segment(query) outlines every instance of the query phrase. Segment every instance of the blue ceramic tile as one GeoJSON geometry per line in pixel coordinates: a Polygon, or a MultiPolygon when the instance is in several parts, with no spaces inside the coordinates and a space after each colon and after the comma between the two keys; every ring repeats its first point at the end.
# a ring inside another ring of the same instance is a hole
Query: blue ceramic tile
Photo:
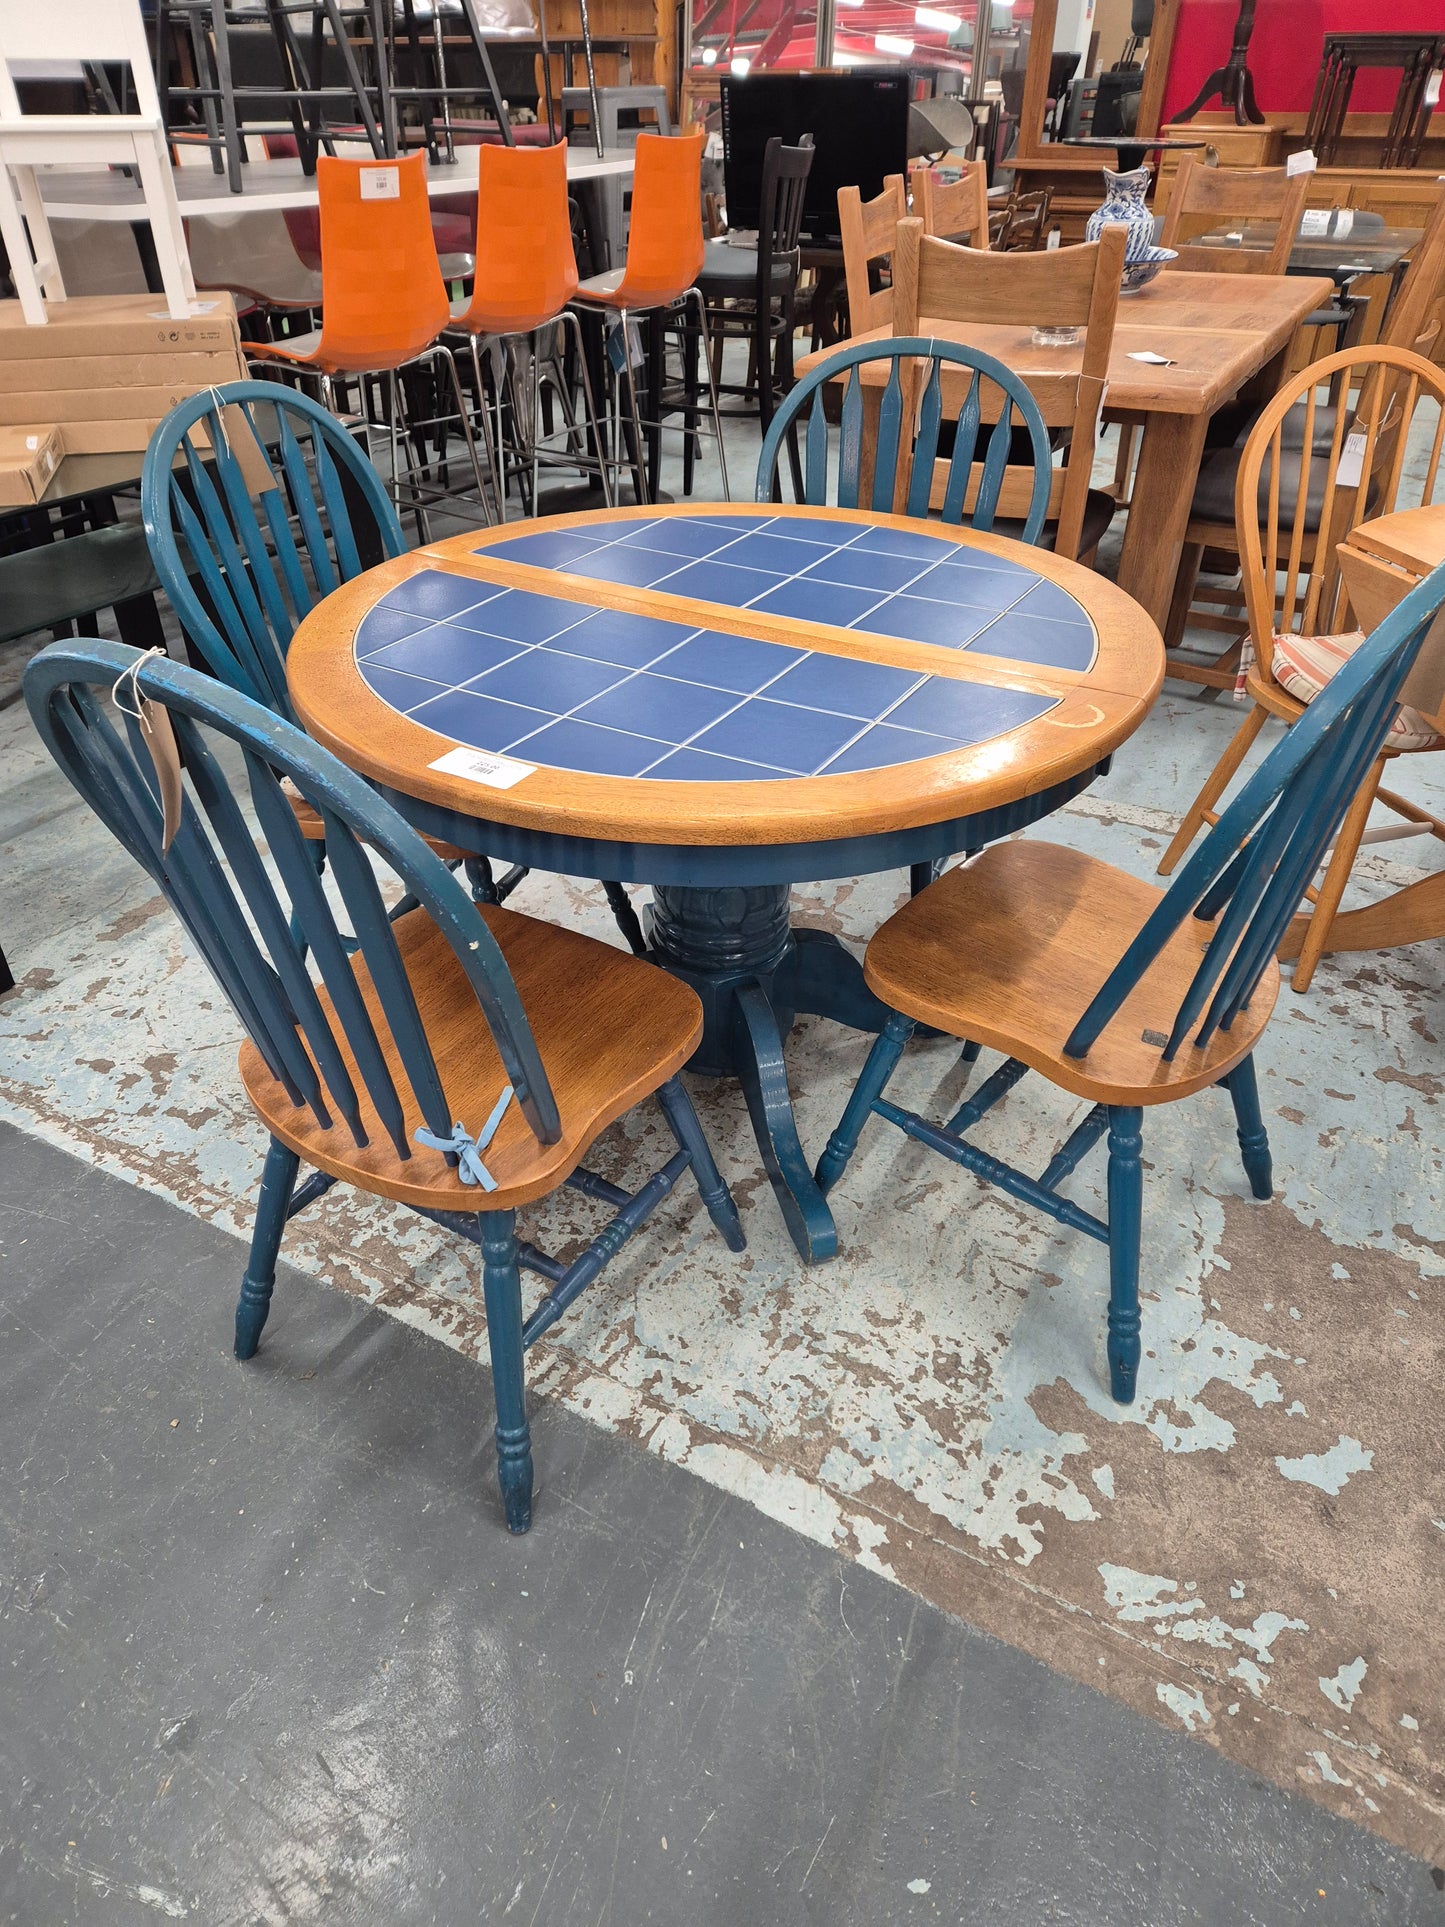
{"type": "Polygon", "coordinates": [[[462,684],[508,661],[519,652],[519,646],[479,632],[447,624],[437,624],[392,645],[367,660],[383,667],[451,686],[462,684]]]}
{"type": "Polygon", "coordinates": [[[475,553],[551,569],[567,569],[577,558],[595,551],[606,538],[600,533],[565,530],[545,530],[487,545],[478,549],[475,553]]]}
{"type": "Polygon", "coordinates": [[[419,615],[378,607],[366,613],[358,627],[354,647],[355,656],[358,660],[426,627],[431,619],[419,615]]]}
{"type": "Polygon", "coordinates": [[[1055,708],[1057,699],[1032,692],[932,678],[926,687],[911,695],[889,713],[889,723],[901,728],[936,731],[962,743],[979,743],[1006,732],[1055,708]]]}
{"type": "Polygon", "coordinates": [[[890,724],[877,724],[818,772],[824,776],[891,767],[944,754],[962,746],[948,738],[895,727],[890,724]]]}
{"type": "Polygon", "coordinates": [[[488,674],[478,686],[488,697],[524,704],[559,716],[593,699],[620,680],[624,673],[618,666],[534,648],[488,674]]]}
{"type": "Polygon", "coordinates": [[[668,579],[665,592],[730,607],[742,607],[780,582],[780,574],[730,566],[720,561],[702,561],[693,563],[668,579]]]}
{"type": "Polygon", "coordinates": [[[466,612],[462,626],[479,629],[503,639],[525,644],[543,643],[578,625],[590,612],[587,605],[521,590],[505,590],[479,609],[466,612]]]}
{"type": "Polygon", "coordinates": [[[496,595],[495,587],[466,580],[429,568],[397,585],[386,594],[380,606],[388,610],[408,612],[438,619],[454,615],[496,595]]]}
{"type": "Polygon", "coordinates": [[[765,766],[707,754],[688,746],[672,752],[647,770],[646,777],[675,781],[722,782],[768,780],[786,780],[786,773],[765,766]]]}
{"type": "Polygon", "coordinates": [[[618,611],[597,611],[547,645],[552,650],[635,668],[643,667],[668,654],[695,632],[690,625],[671,623],[618,611]]]}
{"type": "Polygon", "coordinates": [[[1092,630],[1080,625],[1027,617],[1015,609],[1001,616],[977,636],[971,648],[1013,660],[1058,668],[1087,670],[1094,660],[1096,644],[1092,630]]]}
{"type": "Polygon", "coordinates": [[[1035,569],[990,551],[964,543],[950,545],[946,554],[942,557],[940,566],[951,568],[977,568],[1024,578],[1030,583],[1043,579],[1035,569]]]}
{"type": "Polygon", "coordinates": [[[703,630],[693,635],[682,646],[653,665],[659,673],[741,694],[755,693],[803,658],[803,651],[750,638],[703,630]]]}
{"type": "Polygon", "coordinates": [[[880,593],[816,580],[785,581],[750,605],[761,612],[816,622],[838,628],[849,627],[879,603],[880,593]]]}
{"type": "Polygon", "coordinates": [[[920,566],[916,559],[893,556],[874,551],[863,551],[847,548],[834,552],[812,565],[805,574],[804,581],[820,580],[873,591],[879,596],[901,589],[920,574],[920,566]]]}
{"type": "Polygon", "coordinates": [[[856,631],[889,636],[956,649],[966,647],[992,619],[990,611],[900,596],[892,599],[851,625],[856,631]]]}
{"type": "Polygon", "coordinates": [[[856,719],[793,708],[755,696],[700,736],[692,746],[705,751],[761,763],[798,774],[808,774],[835,755],[860,729],[856,719]]]}
{"type": "Polygon", "coordinates": [[[769,532],[781,536],[792,536],[832,545],[842,545],[853,542],[868,531],[867,525],[825,516],[790,516],[778,516],[769,532]]]}
{"type": "Polygon", "coordinates": [[[907,590],[910,596],[950,604],[980,608],[996,613],[1008,608],[1027,592],[1032,577],[1020,572],[941,564],[916,578],[907,590]]]}
{"type": "Polygon", "coordinates": [[[614,545],[580,558],[571,565],[571,572],[584,578],[635,586],[651,586],[684,566],[684,558],[644,548],[614,545]]]}
{"type": "Polygon", "coordinates": [[[373,657],[362,665],[363,680],[374,693],[394,709],[404,714],[444,693],[448,686],[415,676],[384,669],[373,657]]]}
{"type": "Polygon", "coordinates": [[[860,550],[918,559],[921,565],[943,558],[955,545],[941,538],[888,528],[866,529],[855,545],[860,550]]]}
{"type": "Polygon", "coordinates": [[[635,776],[658,758],[663,746],[642,737],[570,720],[557,721],[515,746],[514,753],[523,760],[566,770],[618,777],[635,776]]]}
{"type": "Polygon", "coordinates": [[[665,518],[646,524],[630,533],[618,545],[622,547],[639,547],[660,553],[683,557],[697,557],[708,556],[731,541],[737,533],[688,517],[684,518],[665,518]]]}
{"type": "Polygon", "coordinates": [[[413,720],[461,745],[494,752],[503,752],[519,739],[553,719],[543,713],[511,703],[491,700],[470,690],[448,691],[429,703],[411,712],[413,720]]]}
{"type": "Polygon", "coordinates": [[[1020,614],[1047,618],[1088,628],[1092,626],[1087,613],[1071,594],[1056,584],[1046,581],[1041,581],[1032,587],[1016,606],[1020,614]]]}
{"type": "Polygon", "coordinates": [[[815,652],[767,690],[769,699],[839,713],[871,722],[921,682],[919,672],[815,652]]]}
{"type": "MultiPolygon", "coordinates": [[[[710,512],[685,518],[698,525],[726,531],[727,535],[734,536],[762,530],[774,519],[770,510],[761,508],[752,511],[710,512]]],[[[666,518],[672,522],[684,518],[666,518]]]]}
{"type": "Polygon", "coordinates": [[[579,719],[650,736],[678,746],[719,719],[740,699],[733,693],[650,674],[639,674],[626,679],[577,712],[579,719]]]}
{"type": "Polygon", "coordinates": [[[785,576],[800,573],[812,563],[819,561],[828,553],[827,546],[798,539],[786,539],[772,532],[748,535],[731,547],[719,558],[732,565],[763,570],[785,576]]]}

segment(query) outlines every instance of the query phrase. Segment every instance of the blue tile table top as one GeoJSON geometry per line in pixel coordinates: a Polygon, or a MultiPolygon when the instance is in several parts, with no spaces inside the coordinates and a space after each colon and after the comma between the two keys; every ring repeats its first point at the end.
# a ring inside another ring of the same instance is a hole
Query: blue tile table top
{"type": "Polygon", "coordinates": [[[387,706],[464,746],[555,769],[676,782],[746,782],[856,773],[907,764],[985,743],[1056,708],[1058,695],[945,676],[666,619],[666,595],[819,624],[835,631],[919,643],[1016,662],[1025,676],[1041,669],[1088,670],[1096,659],[1096,631],[1084,609],[1055,582],[1019,563],[929,534],[814,516],[781,517],[763,508],[593,522],[580,527],[531,530],[476,546],[478,555],[536,571],[536,590],[424,568],[385,593],[356,627],[354,654],[362,680],[387,706]],[[598,583],[596,606],[545,593],[550,571],[598,583]],[[658,615],[635,614],[614,605],[641,591],[658,615]]]}

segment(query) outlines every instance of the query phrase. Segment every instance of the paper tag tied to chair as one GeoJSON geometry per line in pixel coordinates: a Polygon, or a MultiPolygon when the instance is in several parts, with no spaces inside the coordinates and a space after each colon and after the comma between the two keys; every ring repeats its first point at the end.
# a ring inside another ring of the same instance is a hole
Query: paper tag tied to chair
{"type": "Polygon", "coordinates": [[[363,168],[359,177],[360,198],[363,202],[372,201],[399,200],[401,191],[399,168],[394,166],[363,168]]]}
{"type": "Polygon", "coordinates": [[[491,1142],[514,1095],[513,1087],[509,1083],[503,1090],[482,1128],[473,1138],[459,1120],[453,1123],[451,1137],[444,1137],[420,1127],[414,1134],[417,1143],[457,1158],[457,1174],[463,1185],[475,1185],[487,1192],[494,1192],[498,1185],[479,1155],[491,1142]]]}
{"type": "Polygon", "coordinates": [[[138,723],[155,772],[162,809],[162,856],[167,855],[180,825],[183,797],[180,753],[168,709],[144,696],[139,689],[138,674],[145,662],[153,658],[168,660],[165,649],[157,646],[141,655],[117,680],[112,689],[112,699],[116,707],[138,723]]]}

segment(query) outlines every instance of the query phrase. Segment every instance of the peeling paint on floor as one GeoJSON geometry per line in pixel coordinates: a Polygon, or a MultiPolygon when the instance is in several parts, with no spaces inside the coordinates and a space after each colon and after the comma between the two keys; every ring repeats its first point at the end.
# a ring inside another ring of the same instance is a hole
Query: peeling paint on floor
{"type": "MultiPolygon", "coordinates": [[[[1308,999],[1285,993],[1259,1058],[1279,1190],[1267,1206],[1246,1196],[1227,1097],[1213,1092],[1146,1118],[1144,1359],[1134,1408],[1109,1399],[1103,1360],[1105,1254],[877,1127],[836,1196],[841,1258],[806,1273],[783,1233],[735,1089],[695,1084],[701,1112],[744,1215],[750,1249],[732,1259],[683,1189],[533,1356],[534,1388],[966,1619],[1435,1861],[1445,1860],[1445,1644],[1434,1608],[1445,1566],[1445,1476],[1438,1452],[1445,1230],[1440,1169],[1440,957],[1421,950],[1326,962],[1308,999]]],[[[0,1004],[0,1115],[245,1237],[265,1142],[238,1090],[235,1023],[139,873],[72,800],[14,713],[0,716],[0,851],[5,937],[22,989],[0,1004]]],[[[420,1219],[373,1200],[334,1192],[287,1233],[288,1261],[475,1356],[486,1353],[474,1255],[420,1219]]],[[[1165,700],[1111,777],[1045,830],[1148,875],[1173,818],[1147,799],[1190,790],[1237,719],[1227,707],[1165,700]]],[[[789,1060],[805,1146],[820,1147],[862,1062],[862,1040],[814,1020],[795,1031],[789,1060]]],[[[986,1144],[1039,1169],[1082,1108],[1028,1079],[991,1118],[986,1144]]],[[[894,905],[903,879],[888,876],[798,892],[798,913],[860,945],[894,905]]],[[[898,1080],[899,1101],[939,1114],[956,1103],[964,1078],[945,1043],[912,1048],[898,1080]]],[[[533,875],[517,906],[612,938],[597,887],[533,875]]],[[[640,1112],[606,1134],[595,1163],[624,1183],[660,1160],[661,1125],[640,1112]]],[[[568,1192],[528,1214],[527,1235],[564,1253],[595,1226],[594,1206],[568,1192]]],[[[1098,1155],[1069,1184],[1085,1208],[1102,1209],[1098,1155]]],[[[236,1280],[217,1279],[215,1317],[223,1343],[236,1280]]],[[[1365,885],[1413,873],[1371,854],[1365,885]]],[[[537,1531],[556,1529],[541,1463],[537,1531]]],[[[286,1345],[283,1304],[266,1342],[286,1345]]]]}

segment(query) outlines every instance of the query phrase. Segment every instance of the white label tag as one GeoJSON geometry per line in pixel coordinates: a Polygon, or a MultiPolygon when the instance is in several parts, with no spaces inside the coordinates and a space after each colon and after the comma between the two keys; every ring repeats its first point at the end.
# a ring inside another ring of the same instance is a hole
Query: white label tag
{"type": "Polygon", "coordinates": [[[1442,70],[1436,69],[1431,75],[1427,82],[1423,99],[1423,105],[1433,110],[1440,102],[1442,87],[1442,70]]]}
{"type": "Polygon", "coordinates": [[[1330,224],[1330,211],[1322,209],[1308,209],[1303,212],[1300,224],[1299,232],[1302,237],[1322,237],[1328,233],[1330,224]]]}
{"type": "Polygon", "coordinates": [[[1049,230],[1045,246],[1047,251],[1057,250],[1061,244],[1061,229],[1054,227],[1049,230]]]}
{"type": "MultiPolygon", "coordinates": [[[[188,311],[191,318],[209,314],[219,307],[220,303],[214,299],[210,301],[196,301],[191,303],[188,311]]],[[[171,321],[175,318],[166,310],[150,311],[147,317],[161,321],[171,321]]]]}
{"type": "Polygon", "coordinates": [[[399,170],[395,165],[386,167],[364,168],[360,174],[360,198],[363,202],[372,201],[395,200],[400,199],[400,181],[399,170]]]}
{"type": "Polygon", "coordinates": [[[1350,488],[1358,487],[1362,479],[1364,459],[1368,437],[1364,431],[1354,431],[1346,436],[1336,471],[1336,484],[1341,487],[1350,488]]]}
{"type": "Polygon", "coordinates": [[[1345,238],[1352,232],[1355,211],[1349,207],[1338,211],[1335,223],[1334,231],[1336,238],[1345,238]]]}
{"type": "Polygon", "coordinates": [[[503,756],[457,747],[431,763],[429,768],[438,772],[455,775],[494,789],[509,789],[536,771],[536,767],[503,756]]]}
{"type": "Polygon", "coordinates": [[[1153,351],[1129,351],[1128,357],[1142,363],[1155,366],[1167,366],[1174,365],[1172,359],[1161,355],[1153,351]]]}
{"type": "Polygon", "coordinates": [[[1316,171],[1318,163],[1313,150],[1305,149],[1287,156],[1286,171],[1288,177],[1292,177],[1316,171]]]}

